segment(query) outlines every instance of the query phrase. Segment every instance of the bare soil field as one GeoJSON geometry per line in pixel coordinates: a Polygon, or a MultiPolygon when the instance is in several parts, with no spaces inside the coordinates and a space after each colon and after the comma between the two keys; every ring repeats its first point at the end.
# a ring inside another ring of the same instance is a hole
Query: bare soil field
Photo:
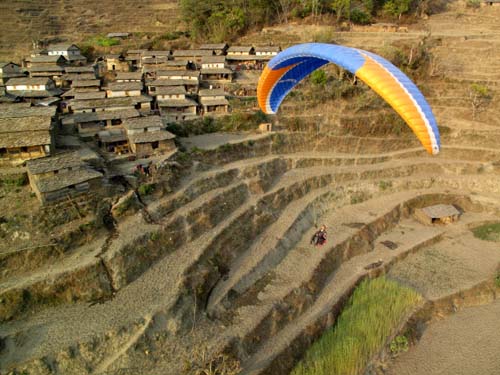
{"type": "Polygon", "coordinates": [[[442,374],[471,375],[495,375],[500,373],[500,360],[498,354],[500,343],[497,336],[500,329],[500,300],[486,305],[467,308],[430,325],[424,333],[418,345],[399,357],[390,368],[387,374],[396,375],[419,375],[423,374],[434,375],[442,374]]]}

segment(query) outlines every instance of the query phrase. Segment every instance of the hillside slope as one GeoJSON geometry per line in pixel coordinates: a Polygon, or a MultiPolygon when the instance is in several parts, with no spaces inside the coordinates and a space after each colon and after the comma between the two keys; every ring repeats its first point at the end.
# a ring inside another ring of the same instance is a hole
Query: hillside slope
{"type": "Polygon", "coordinates": [[[112,32],[163,32],[171,30],[177,26],[179,21],[178,2],[174,0],[147,0],[139,2],[131,0],[105,1],[93,0],[65,0],[29,1],[16,0],[0,2],[0,22],[3,26],[0,35],[0,60],[19,60],[28,53],[32,46],[33,41],[55,37],[77,41],[83,40],[90,35],[112,32]]]}

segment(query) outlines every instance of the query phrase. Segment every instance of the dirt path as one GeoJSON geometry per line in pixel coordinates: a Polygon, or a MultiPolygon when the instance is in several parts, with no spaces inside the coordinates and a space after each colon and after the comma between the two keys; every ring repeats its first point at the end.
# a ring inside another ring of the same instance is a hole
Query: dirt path
{"type": "Polygon", "coordinates": [[[468,308],[441,321],[436,322],[428,327],[418,345],[399,357],[389,371],[388,375],[500,375],[500,341],[497,336],[500,331],[500,299],[489,305],[468,308]]]}

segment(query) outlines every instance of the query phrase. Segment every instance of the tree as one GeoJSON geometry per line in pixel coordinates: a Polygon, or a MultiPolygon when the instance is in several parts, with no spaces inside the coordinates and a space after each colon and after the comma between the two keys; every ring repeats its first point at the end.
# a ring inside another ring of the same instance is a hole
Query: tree
{"type": "Polygon", "coordinates": [[[350,19],[350,11],[351,1],[349,0],[333,0],[331,4],[332,11],[333,10],[336,14],[337,18],[337,22],[339,22],[340,21],[342,17],[347,17],[345,18],[350,19]]]}
{"type": "Polygon", "coordinates": [[[404,12],[405,13],[409,10],[410,6],[411,0],[389,0],[389,1],[385,3],[383,8],[385,13],[392,16],[397,16],[399,20],[404,12]]]}
{"type": "Polygon", "coordinates": [[[469,89],[469,97],[471,101],[472,113],[472,118],[475,119],[477,114],[482,111],[483,111],[486,106],[490,102],[492,98],[489,90],[486,86],[481,84],[472,83],[469,89]]]}

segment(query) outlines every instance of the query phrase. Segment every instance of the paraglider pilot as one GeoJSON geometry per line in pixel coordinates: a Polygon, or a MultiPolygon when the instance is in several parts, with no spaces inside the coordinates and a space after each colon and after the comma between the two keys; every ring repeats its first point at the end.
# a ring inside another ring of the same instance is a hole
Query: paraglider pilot
{"type": "Polygon", "coordinates": [[[316,246],[321,246],[326,243],[327,236],[326,227],[325,225],[322,225],[320,228],[313,236],[310,243],[316,246]]]}

